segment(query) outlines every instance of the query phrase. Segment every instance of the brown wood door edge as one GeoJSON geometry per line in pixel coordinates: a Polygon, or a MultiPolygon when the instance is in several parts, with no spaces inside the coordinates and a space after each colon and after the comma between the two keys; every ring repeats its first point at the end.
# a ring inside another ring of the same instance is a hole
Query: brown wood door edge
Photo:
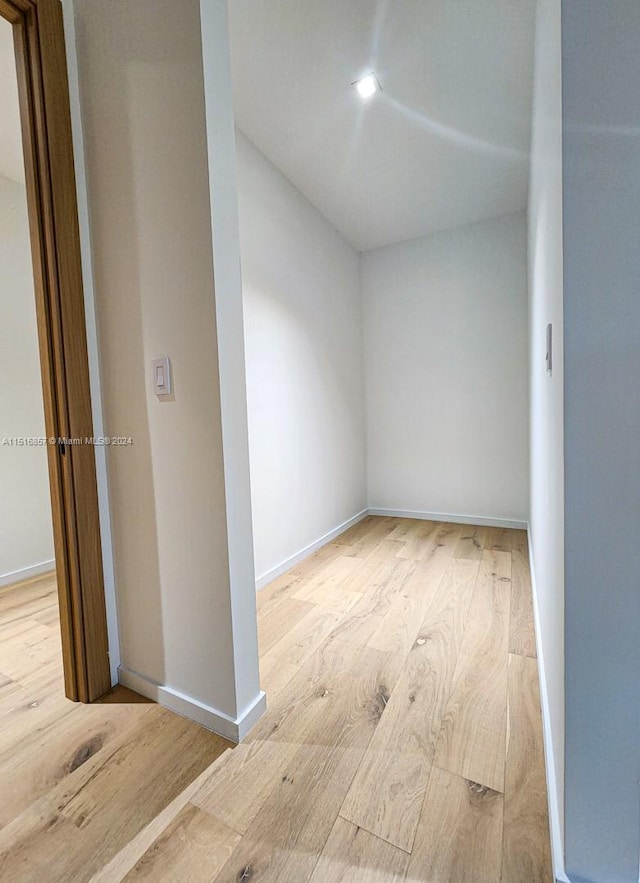
{"type": "MultiPolygon", "coordinates": [[[[91,405],[74,163],[62,11],[60,0],[0,0],[0,15],[13,25],[19,95],[45,415],[46,436],[55,439],[83,439],[94,437],[91,405]]],[[[48,444],[48,457],[66,695],[73,700],[91,702],[111,688],[94,447],[89,444],[66,445],[48,444]]]]}

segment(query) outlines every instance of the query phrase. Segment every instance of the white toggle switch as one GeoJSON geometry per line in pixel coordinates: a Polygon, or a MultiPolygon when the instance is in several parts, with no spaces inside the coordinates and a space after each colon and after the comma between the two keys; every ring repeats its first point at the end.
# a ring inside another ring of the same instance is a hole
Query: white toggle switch
{"type": "Polygon", "coordinates": [[[153,382],[155,394],[159,396],[171,395],[171,375],[169,358],[166,356],[161,358],[153,360],[153,382]]]}

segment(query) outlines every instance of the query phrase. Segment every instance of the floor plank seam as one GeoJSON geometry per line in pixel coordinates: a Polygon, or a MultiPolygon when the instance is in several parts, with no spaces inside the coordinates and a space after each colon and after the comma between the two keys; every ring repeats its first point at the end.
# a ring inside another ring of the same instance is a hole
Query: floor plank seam
{"type": "Polygon", "coordinates": [[[407,850],[390,840],[371,830],[364,825],[354,823],[340,812],[338,817],[352,825],[359,830],[362,830],[378,840],[400,851],[409,856],[411,855],[411,850],[407,850]]]}

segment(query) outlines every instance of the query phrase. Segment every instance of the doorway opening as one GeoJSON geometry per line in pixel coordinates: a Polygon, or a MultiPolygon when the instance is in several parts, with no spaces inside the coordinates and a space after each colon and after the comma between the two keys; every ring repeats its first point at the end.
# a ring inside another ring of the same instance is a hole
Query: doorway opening
{"type": "MultiPolygon", "coordinates": [[[[3,311],[11,298],[19,302],[23,317],[21,332],[31,336],[30,361],[26,349],[12,358],[11,375],[22,391],[16,397],[26,406],[28,384],[30,408],[37,410],[33,378],[36,351],[39,357],[44,413],[35,436],[18,436],[19,431],[35,432],[35,422],[24,421],[24,428],[2,427],[9,442],[2,447],[2,468],[14,479],[3,487],[6,505],[13,506],[6,491],[22,488],[21,505],[33,504],[34,511],[23,519],[34,546],[39,532],[46,552],[23,551],[28,558],[42,553],[51,557],[25,565],[23,555],[18,566],[7,564],[5,583],[38,566],[51,574],[39,588],[53,600],[53,559],[59,612],[65,695],[74,701],[91,702],[110,690],[110,677],[88,361],[62,9],[56,0],[0,0],[0,20],[3,67],[15,72],[2,83],[7,105],[18,110],[20,132],[11,131],[10,119],[1,120],[6,134],[1,146],[18,181],[6,185],[7,199],[2,202],[3,212],[13,206],[24,237],[28,228],[35,311],[25,301],[24,261],[29,249],[22,238],[22,290],[9,273],[2,269],[3,311]],[[46,449],[52,519],[48,528],[44,500],[44,453],[46,449]],[[39,488],[35,492],[15,477],[20,452],[25,473],[39,488]],[[37,350],[32,339],[37,324],[37,350]]],[[[53,621],[54,611],[44,614],[53,621]]]]}
{"type": "Polygon", "coordinates": [[[49,679],[54,668],[61,675],[59,613],[56,592],[55,564],[45,436],[33,278],[12,33],[9,25],[0,20],[0,114],[2,137],[0,153],[0,372],[3,379],[0,385],[0,482],[2,489],[0,510],[0,672],[18,684],[36,675],[49,679]]]}

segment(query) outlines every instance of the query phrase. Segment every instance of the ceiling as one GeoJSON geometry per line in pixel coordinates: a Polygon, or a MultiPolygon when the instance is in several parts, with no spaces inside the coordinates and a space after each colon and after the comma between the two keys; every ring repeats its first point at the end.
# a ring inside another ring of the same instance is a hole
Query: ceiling
{"type": "Polygon", "coordinates": [[[6,20],[0,17],[0,175],[18,181],[24,181],[24,173],[16,73],[12,28],[6,20]]]}
{"type": "Polygon", "coordinates": [[[365,250],[525,209],[527,200],[532,91],[535,0],[230,0],[229,10],[236,124],[358,250],[365,250]],[[374,69],[384,91],[363,103],[351,83],[374,69]]]}

